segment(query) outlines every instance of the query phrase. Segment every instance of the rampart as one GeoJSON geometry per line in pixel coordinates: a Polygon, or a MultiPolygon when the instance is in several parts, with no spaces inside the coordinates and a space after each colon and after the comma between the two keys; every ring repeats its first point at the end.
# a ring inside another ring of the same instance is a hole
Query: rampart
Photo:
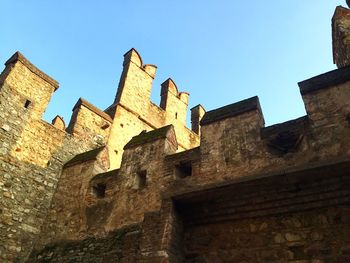
{"type": "MultiPolygon", "coordinates": [[[[337,69],[298,83],[307,114],[297,119],[266,127],[258,97],[254,97],[206,112],[200,104],[191,110],[192,131],[185,128],[188,94],[179,92],[173,80],[169,79],[161,85],[161,102],[159,108],[148,99],[157,67],[144,64],[134,48],[125,54],[122,74],[115,100],[104,112],[83,99],[78,100],[67,128],[61,117],[56,117],[51,125],[40,119],[58,83],[39,70],[18,53],[10,59],[0,77],[1,137],[0,159],[2,176],[0,180],[1,202],[0,219],[0,258],[4,262],[256,262],[350,262],[350,189],[350,68],[347,62],[347,50],[334,44],[334,51],[337,55],[336,61],[342,61],[337,69]]],[[[347,19],[337,13],[350,12],[347,8],[337,7],[333,22],[333,36],[338,34],[338,19],[347,19]]]]}

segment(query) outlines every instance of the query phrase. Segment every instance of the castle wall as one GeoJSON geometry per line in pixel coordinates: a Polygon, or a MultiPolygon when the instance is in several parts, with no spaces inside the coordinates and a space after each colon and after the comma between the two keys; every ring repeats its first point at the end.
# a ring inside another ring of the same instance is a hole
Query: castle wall
{"type": "Polygon", "coordinates": [[[245,176],[301,165],[308,162],[312,162],[346,156],[350,154],[348,143],[350,138],[348,117],[349,111],[350,83],[347,77],[342,79],[339,84],[339,71],[335,70],[299,83],[308,116],[269,127],[263,127],[263,119],[258,102],[254,98],[247,100],[215,110],[202,119],[201,140],[200,150],[201,154],[200,177],[188,178],[196,183],[224,181],[230,178],[245,176]],[[221,117],[226,111],[231,112],[232,116],[221,117]],[[252,102],[256,104],[251,107],[252,102]]]}
{"type": "MultiPolygon", "coordinates": [[[[123,152],[123,148],[128,141],[134,136],[135,136],[144,130],[151,130],[155,127],[149,123],[147,123],[139,118],[138,115],[132,112],[127,108],[122,106],[118,106],[115,115],[113,125],[111,128],[111,131],[108,142],[109,154],[111,158],[111,169],[113,169],[120,166],[121,161],[123,152]]],[[[154,116],[159,116],[158,114],[154,116]]]]}
{"type": "MultiPolygon", "coordinates": [[[[342,67],[299,83],[307,115],[294,120],[266,127],[258,98],[254,97],[207,112],[199,105],[192,110],[193,132],[186,127],[187,93],[180,92],[171,78],[162,84],[160,108],[149,100],[156,69],[154,65],[145,65],[136,50],[132,49],[124,57],[123,71],[115,100],[107,110],[102,111],[83,99],[79,99],[73,110],[73,115],[66,133],[63,121],[56,119],[53,126],[40,119],[58,83],[35,67],[18,52],[6,64],[6,68],[0,76],[0,172],[5,175],[0,178],[0,260],[4,262],[24,262],[34,246],[29,262],[63,262],[71,260],[89,262],[214,262],[237,261],[254,262],[349,261],[349,205],[350,197],[348,176],[350,151],[350,68],[342,67]]],[[[334,45],[335,51],[347,60],[346,48],[334,45]]],[[[339,12],[333,19],[334,30],[342,29],[336,22],[339,12]]],[[[344,32],[338,30],[335,38],[340,38],[344,32]]]]}
{"type": "Polygon", "coordinates": [[[50,262],[85,262],[90,263],[103,262],[107,263],[130,262],[135,262],[138,255],[138,249],[140,233],[140,227],[137,225],[111,232],[107,236],[99,238],[90,237],[79,241],[62,241],[55,244],[54,246],[48,247],[43,251],[34,251],[27,262],[39,263],[50,262]]]}
{"type": "Polygon", "coordinates": [[[40,229],[46,218],[47,213],[60,176],[63,164],[69,160],[78,153],[96,147],[96,143],[80,141],[69,134],[40,119],[54,91],[59,84],[36,68],[20,54],[16,53],[6,64],[6,68],[0,76],[0,117],[0,136],[1,140],[0,151],[1,174],[0,183],[1,198],[0,223],[0,262],[12,262],[18,259],[24,259],[31,250],[38,236],[40,229]]]}
{"type": "MultiPolygon", "coordinates": [[[[179,136],[179,149],[184,150],[198,145],[199,137],[184,125],[185,117],[178,115],[179,121],[173,115],[177,99],[183,107],[180,115],[185,115],[188,99],[186,94],[172,98],[172,105],[167,107],[168,112],[154,104],[149,99],[150,91],[156,67],[151,65],[143,65],[137,53],[133,51],[126,55],[119,92],[116,99],[119,103],[112,112],[112,117],[85,100],[79,99],[73,110],[72,118],[66,130],[62,118],[52,126],[41,119],[53,93],[58,87],[58,83],[34,66],[18,52],[6,64],[6,68],[0,77],[1,118],[1,133],[2,141],[1,154],[2,170],[6,175],[0,182],[5,198],[3,202],[2,239],[4,244],[1,248],[4,262],[26,257],[33,246],[39,247],[54,240],[73,239],[81,239],[90,234],[104,233],[111,228],[109,224],[116,226],[114,221],[101,227],[93,226],[94,207],[101,210],[101,202],[90,204],[92,184],[90,180],[97,174],[117,166],[116,163],[120,163],[124,145],[134,136],[145,130],[152,130],[163,126],[168,122],[174,121],[176,131],[179,136]],[[106,144],[105,157],[98,156],[93,162],[86,160],[63,169],[63,165],[76,155],[106,144]],[[30,186],[30,195],[26,196],[26,186],[30,186]],[[40,238],[36,238],[40,232],[40,238]],[[172,117],[167,116],[171,113],[172,117]]],[[[160,206],[159,197],[159,189],[152,194],[150,206],[147,210],[141,209],[123,223],[117,222],[119,226],[131,221],[142,221],[144,211],[152,210],[160,206]]],[[[106,207],[112,207],[112,201],[108,203],[102,201],[106,207]]],[[[109,220],[108,212],[104,217],[109,220]]],[[[156,173],[156,167],[152,173],[156,173]]]]}
{"type": "MultiPolygon", "coordinates": [[[[339,71],[333,71],[299,83],[308,115],[297,119],[264,128],[264,122],[258,99],[255,97],[208,112],[201,120],[201,147],[182,152],[176,153],[177,138],[175,129],[170,129],[169,133],[165,132],[167,127],[136,135],[124,148],[122,164],[112,188],[115,195],[104,202],[98,201],[92,207],[103,216],[99,230],[90,229],[90,233],[108,232],[133,223],[139,223],[147,219],[146,214],[161,210],[162,200],[201,189],[218,187],[226,182],[239,179],[250,180],[261,177],[270,172],[282,173],[302,165],[335,160],[349,156],[349,123],[348,119],[349,103],[347,97],[349,93],[349,79],[343,78],[341,82],[334,74],[339,71]],[[146,173],[147,183],[141,189],[136,186],[138,175],[146,173]]],[[[185,229],[185,234],[199,239],[194,229],[185,229]]],[[[267,245],[259,248],[263,253],[269,249],[267,245]]],[[[256,222],[261,222],[265,218],[263,214],[256,222]]],[[[321,215],[326,210],[321,210],[314,215],[321,215]]],[[[196,244],[196,240],[190,239],[189,244],[196,244]]],[[[203,231],[209,231],[207,226],[203,226],[203,231]]],[[[198,213],[190,209],[190,213],[194,215],[198,213]]],[[[63,227],[59,231],[63,232],[68,230],[63,227]]],[[[211,251],[204,246],[202,251],[211,251]]],[[[266,220],[279,220],[275,218],[266,218],[266,220]]],[[[218,224],[219,229],[227,226],[218,224]]],[[[282,185],[275,182],[272,186],[282,185]]],[[[223,242],[221,236],[217,242],[223,242]]],[[[91,191],[92,186],[91,181],[89,185],[91,191]]]]}
{"type": "MultiPolygon", "coordinates": [[[[153,140],[144,144],[126,145],[123,157],[122,165],[119,171],[120,181],[118,185],[118,193],[115,197],[112,208],[106,228],[110,230],[129,224],[142,222],[144,213],[159,210],[161,205],[160,199],[161,199],[160,193],[173,178],[164,176],[163,162],[164,156],[170,153],[175,153],[177,149],[177,145],[174,131],[171,125],[161,129],[162,136],[158,139],[153,140]]],[[[159,133],[158,129],[149,133],[159,133]]]]}
{"type": "Polygon", "coordinates": [[[177,206],[184,225],[184,244],[187,261],[196,260],[207,262],[295,262],[312,260],[317,261],[345,262],[349,260],[348,250],[350,241],[348,237],[349,228],[350,210],[348,203],[350,198],[348,186],[349,178],[345,176],[349,167],[349,159],[333,163],[321,162],[316,165],[307,165],[288,171],[284,171],[255,178],[238,180],[224,185],[203,189],[174,197],[177,206]]]}
{"type": "Polygon", "coordinates": [[[144,130],[148,131],[162,127],[166,125],[173,124],[175,128],[179,145],[179,151],[193,148],[199,146],[199,138],[196,133],[190,130],[186,127],[186,116],[188,101],[188,93],[179,93],[175,84],[172,80],[164,82],[161,95],[162,99],[160,108],[150,101],[150,97],[153,80],[156,72],[156,67],[152,65],[144,65],[140,56],[136,50],[132,49],[124,55],[123,71],[114,104],[110,106],[109,110],[113,115],[113,122],[108,143],[111,161],[111,169],[119,168],[121,164],[123,149],[124,145],[134,136],[144,130]]]}
{"type": "Polygon", "coordinates": [[[36,244],[37,248],[38,247],[54,240],[72,240],[88,236],[88,227],[86,213],[88,204],[86,198],[86,197],[93,189],[89,188],[90,182],[94,175],[102,173],[106,171],[109,163],[107,150],[103,148],[97,148],[97,150],[89,151],[95,155],[91,156],[88,156],[84,153],[79,156],[83,156],[83,155],[87,156],[87,159],[82,159],[72,163],[67,163],[64,167],[58,184],[52,200],[51,206],[41,230],[41,234],[36,244]]]}
{"type": "MultiPolygon", "coordinates": [[[[86,205],[99,213],[102,218],[100,229],[95,228],[89,233],[101,234],[135,223],[142,223],[142,235],[139,240],[138,260],[142,262],[160,262],[165,259],[175,262],[198,260],[214,261],[227,259],[269,262],[275,260],[308,260],[312,258],[323,260],[332,257],[342,260],[347,258],[348,239],[343,235],[347,230],[349,192],[346,188],[348,180],[346,174],[348,167],[338,163],[330,167],[327,163],[348,158],[350,153],[348,145],[349,140],[348,99],[349,81],[346,77],[340,81],[334,74],[340,71],[333,71],[299,83],[308,115],[285,123],[265,127],[257,97],[249,99],[207,113],[202,120],[202,143],[200,147],[187,151],[176,153],[176,139],[174,130],[167,127],[135,136],[124,148],[123,161],[116,180],[112,180],[113,175],[100,180],[109,184],[108,178],[113,181],[108,187],[113,194],[105,200],[92,200],[92,206],[86,205]],[[167,210],[169,199],[174,200],[176,212],[167,210]],[[139,175],[147,177],[144,186],[139,187],[139,175]],[[234,186],[223,197],[225,183],[234,186]],[[308,170],[320,164],[325,166],[309,172],[308,170]],[[317,223],[313,218],[323,218],[323,225],[317,223]],[[227,231],[231,231],[232,235],[227,236],[227,231]],[[334,243],[329,250],[325,248],[334,243]]],[[[87,187],[93,186],[94,176],[87,187]]],[[[74,216],[67,216],[74,220],[74,216]]]]}
{"type": "Polygon", "coordinates": [[[231,222],[226,222],[189,228],[186,232],[185,237],[186,254],[187,262],[192,262],[196,260],[204,262],[307,262],[311,261],[318,262],[347,262],[350,260],[349,251],[349,207],[334,208],[291,214],[285,214],[278,216],[243,220],[231,222]]]}

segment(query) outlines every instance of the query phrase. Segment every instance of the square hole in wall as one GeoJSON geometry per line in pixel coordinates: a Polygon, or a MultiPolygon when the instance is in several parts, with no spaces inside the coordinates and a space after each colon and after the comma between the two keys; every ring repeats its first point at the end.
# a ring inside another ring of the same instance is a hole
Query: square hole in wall
{"type": "Polygon", "coordinates": [[[105,130],[106,129],[110,127],[109,123],[104,123],[101,127],[101,129],[105,130]]]}
{"type": "Polygon", "coordinates": [[[94,185],[92,189],[93,195],[97,198],[104,198],[106,195],[106,184],[104,183],[99,183],[95,185],[94,185]]]}
{"type": "Polygon", "coordinates": [[[27,99],[26,100],[24,104],[24,108],[28,109],[31,104],[31,101],[27,99]]]}
{"type": "Polygon", "coordinates": [[[192,176],[192,164],[189,162],[180,162],[179,164],[175,166],[175,175],[176,179],[181,179],[187,177],[192,176]]]}
{"type": "Polygon", "coordinates": [[[134,185],[133,188],[135,189],[139,189],[137,190],[145,188],[147,184],[147,171],[145,170],[138,172],[135,177],[134,181],[134,185]]]}

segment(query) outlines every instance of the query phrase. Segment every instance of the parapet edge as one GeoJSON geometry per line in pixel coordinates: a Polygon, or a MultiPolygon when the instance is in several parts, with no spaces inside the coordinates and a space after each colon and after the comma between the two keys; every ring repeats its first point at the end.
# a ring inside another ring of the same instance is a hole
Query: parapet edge
{"type": "Polygon", "coordinates": [[[322,74],[300,82],[299,81],[298,85],[300,89],[300,93],[303,95],[319,90],[344,83],[348,81],[350,81],[350,66],[349,66],[337,69],[322,74]]]}
{"type": "Polygon", "coordinates": [[[39,69],[34,65],[22,54],[18,51],[9,58],[5,63],[5,66],[9,66],[8,65],[16,62],[19,61],[23,64],[31,71],[38,76],[49,83],[54,87],[55,91],[59,88],[59,83],[55,80],[39,69]]]}
{"type": "Polygon", "coordinates": [[[198,104],[195,106],[194,106],[190,109],[191,111],[197,108],[198,107],[202,108],[205,112],[205,108],[202,106],[204,105],[198,104]]]}
{"type": "Polygon", "coordinates": [[[298,118],[281,123],[276,124],[266,127],[261,128],[261,138],[264,139],[269,137],[269,135],[273,134],[277,134],[283,132],[287,132],[296,130],[301,131],[305,129],[309,123],[309,119],[307,115],[298,118]]]}
{"type": "Polygon", "coordinates": [[[73,111],[78,107],[81,105],[85,106],[86,107],[101,117],[108,121],[112,123],[113,121],[109,114],[101,110],[89,102],[82,98],[79,98],[79,99],[73,108],[73,111]]]}
{"type": "Polygon", "coordinates": [[[340,5],[338,5],[335,10],[333,15],[332,20],[334,20],[338,18],[339,16],[343,16],[349,13],[350,12],[349,8],[344,7],[340,5]]]}
{"type": "Polygon", "coordinates": [[[169,130],[173,129],[173,125],[168,125],[161,128],[153,130],[148,132],[144,131],[139,134],[139,135],[132,137],[132,139],[124,146],[124,150],[127,149],[147,143],[152,142],[159,139],[166,138],[169,130]]]}
{"type": "Polygon", "coordinates": [[[256,96],[240,101],[236,103],[230,104],[223,107],[206,112],[200,123],[202,127],[204,125],[205,125],[221,120],[231,117],[233,117],[244,113],[247,112],[259,109],[260,111],[260,105],[259,100],[257,96],[256,96]]]}
{"type": "Polygon", "coordinates": [[[100,152],[106,147],[104,146],[91,150],[86,152],[84,152],[75,156],[70,160],[66,163],[65,162],[64,168],[80,163],[85,162],[91,160],[95,160],[100,152]]]}
{"type": "Polygon", "coordinates": [[[107,178],[109,177],[118,176],[120,169],[119,167],[118,169],[114,169],[106,172],[100,173],[96,175],[92,178],[92,180],[101,179],[107,178]]]}

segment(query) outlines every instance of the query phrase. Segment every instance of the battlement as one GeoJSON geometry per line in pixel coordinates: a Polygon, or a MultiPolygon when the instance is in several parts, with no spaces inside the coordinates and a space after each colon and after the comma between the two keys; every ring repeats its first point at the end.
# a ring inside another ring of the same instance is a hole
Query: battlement
{"type": "MultiPolygon", "coordinates": [[[[134,148],[134,147],[138,146],[155,141],[162,138],[166,138],[168,133],[170,129],[174,129],[172,125],[170,125],[148,132],[144,131],[139,134],[138,136],[134,136],[124,147],[124,149],[134,148]]],[[[175,148],[177,149],[177,144],[175,144],[175,148]]],[[[176,141],[177,140],[173,141],[176,142],[176,141]]]]}
{"type": "MultiPolygon", "coordinates": [[[[285,167],[299,167],[307,163],[321,162],[350,156],[350,147],[343,147],[350,141],[348,116],[350,112],[350,67],[344,67],[320,75],[298,83],[308,115],[294,120],[268,127],[264,127],[264,120],[258,97],[254,97],[206,112],[202,106],[198,105],[191,109],[193,133],[184,126],[185,120],[179,117],[186,113],[188,102],[188,94],[179,92],[175,82],[170,78],[163,83],[161,89],[161,107],[156,107],[148,98],[146,106],[139,101],[133,104],[125,104],[123,97],[129,88],[136,89],[136,96],[140,86],[125,83],[136,76],[129,72],[124,73],[125,82],[119,86],[120,99],[114,105],[114,115],[108,114],[80,97],[73,109],[73,114],[66,131],[63,119],[58,116],[54,119],[52,129],[56,129],[60,136],[61,152],[68,151],[60,165],[56,166],[57,171],[63,169],[59,184],[53,197],[52,209],[42,230],[42,238],[39,244],[44,244],[53,238],[76,239],[79,233],[74,231],[75,225],[81,224],[81,218],[87,218],[84,233],[100,233],[104,228],[115,229],[145,220],[144,214],[161,209],[161,196],[183,195],[196,189],[204,189],[214,184],[220,184],[228,180],[242,180],[238,178],[260,178],[259,175],[281,170],[285,167]],[[122,156],[120,169],[116,170],[113,158],[116,154],[122,156]],[[64,193],[78,187],[82,191],[66,197],[64,193]],[[73,200],[78,200],[86,206],[86,210],[77,207],[73,200]],[[67,229],[63,218],[69,218],[72,226],[67,229]],[[187,149],[182,145],[185,140],[189,143],[187,149]],[[176,153],[181,146],[185,151],[176,153]],[[52,221],[59,222],[52,228],[52,221]],[[57,208],[62,213],[56,214],[57,208]],[[140,104],[148,110],[141,109],[140,104]],[[73,148],[80,144],[81,148],[73,148]],[[194,141],[187,136],[193,136],[194,141]]],[[[22,93],[21,86],[14,85],[13,79],[21,75],[19,70],[17,75],[12,69],[2,74],[3,83],[1,95],[22,93]]],[[[155,72],[143,65],[141,58],[134,49],[125,55],[124,68],[136,66],[146,74],[148,78],[154,77],[155,72]]],[[[16,150],[26,144],[20,141],[33,137],[36,131],[19,133],[21,139],[14,148],[13,156],[22,160],[23,150],[16,150]]],[[[38,118],[29,117],[31,108],[24,109],[28,112],[28,129],[38,118]]],[[[54,90],[54,86],[45,80],[42,74],[40,79],[54,90]]],[[[25,79],[21,77],[22,83],[29,83],[25,79]]],[[[47,159],[43,162],[52,163],[47,159]]]]}
{"type": "Polygon", "coordinates": [[[328,162],[346,159],[350,156],[349,139],[349,125],[347,118],[349,112],[350,82],[344,74],[344,69],[338,69],[299,83],[301,93],[306,103],[308,115],[282,123],[265,127],[263,116],[258,97],[254,97],[206,112],[201,121],[201,143],[199,147],[179,153],[174,148],[170,147],[168,153],[164,152],[164,145],[176,145],[171,143],[177,135],[168,135],[168,131],[172,130],[170,125],[150,132],[143,132],[132,138],[125,148],[122,164],[119,173],[119,182],[116,186],[119,190],[118,198],[115,202],[127,203],[127,206],[115,204],[108,216],[110,220],[108,226],[112,228],[144,220],[143,215],[160,208],[159,195],[168,198],[175,196],[193,195],[195,190],[201,192],[214,187],[219,187],[227,182],[242,182],[261,179],[273,174],[280,175],[281,171],[297,169],[304,167],[316,167],[328,162]],[[134,187],[140,180],[138,176],[142,176],[142,186],[134,187]],[[313,109],[322,107],[317,116],[313,109]],[[139,212],[141,206],[144,213],[139,212]]]}
{"type": "MultiPolygon", "coordinates": [[[[143,131],[132,137],[124,147],[122,162],[118,172],[96,174],[85,184],[86,190],[81,200],[89,200],[89,212],[92,208],[101,212],[103,224],[109,229],[117,229],[124,226],[145,221],[148,213],[161,209],[162,201],[175,196],[180,199],[208,189],[219,188],[229,182],[233,184],[252,181],[281,175],[281,171],[294,171],[306,167],[321,167],[323,163],[338,162],[350,157],[349,139],[350,139],[348,116],[350,111],[349,103],[350,95],[350,81],[347,77],[347,68],[341,68],[301,82],[299,84],[308,115],[282,123],[265,127],[264,120],[258,97],[254,97],[206,112],[199,105],[194,108],[201,117],[201,142],[199,147],[177,153],[178,141],[175,126],[169,125],[150,131],[143,131]],[[102,189],[109,189],[109,193],[91,194],[98,185],[102,189]]],[[[56,231],[63,234],[62,238],[77,238],[64,231],[64,226],[59,226],[56,231]]],[[[83,169],[85,163],[77,163],[62,174],[71,174],[71,169],[83,169]]],[[[166,85],[172,93],[177,91],[170,80],[166,85]]],[[[81,212],[81,217],[91,221],[91,212],[87,213],[81,212]]],[[[69,216],[69,208],[62,216],[69,216]]],[[[59,216],[54,219],[60,221],[59,216]]],[[[214,215],[211,220],[216,220],[214,215]]]]}
{"type": "Polygon", "coordinates": [[[203,118],[201,121],[201,126],[207,125],[224,119],[237,116],[248,112],[257,110],[258,111],[262,114],[261,112],[260,105],[258,97],[253,97],[248,99],[219,108],[214,110],[209,111],[205,113],[203,118]]]}
{"type": "Polygon", "coordinates": [[[72,117],[67,128],[62,117],[56,116],[50,124],[40,119],[58,83],[34,66],[18,52],[7,61],[5,69],[0,76],[0,168],[3,175],[0,179],[0,243],[0,262],[26,261],[31,251],[36,248],[27,262],[69,261],[73,258],[79,261],[96,261],[169,262],[202,261],[215,262],[222,259],[234,262],[242,259],[251,262],[329,260],[349,262],[347,237],[343,236],[349,231],[349,207],[350,197],[348,172],[350,161],[350,70],[348,64],[349,51],[346,38],[350,17],[348,8],[337,7],[333,20],[333,44],[334,60],[340,68],[297,83],[308,114],[296,119],[266,127],[258,96],[208,111],[199,104],[191,109],[192,131],[185,126],[189,94],[181,91],[170,77],[161,86],[161,102],[159,107],[150,101],[150,94],[157,67],[143,62],[139,53],[133,48],[124,55],[123,69],[115,98],[110,107],[103,111],[81,97],[73,108],[72,117]]]}
{"type": "Polygon", "coordinates": [[[34,65],[28,60],[18,51],[13,55],[12,55],[10,59],[9,59],[5,62],[5,66],[10,66],[14,64],[19,61],[20,62],[25,66],[32,72],[41,78],[45,81],[51,84],[55,89],[56,91],[59,87],[59,83],[55,80],[43,72],[34,65]]]}
{"type": "Polygon", "coordinates": [[[156,73],[157,66],[156,66],[152,64],[143,64],[142,58],[138,52],[135,48],[133,48],[128,51],[128,52],[124,54],[124,59],[123,66],[126,66],[131,62],[135,64],[141,69],[145,71],[150,77],[154,78],[156,73]]]}
{"type": "MultiPolygon", "coordinates": [[[[43,222],[52,197],[56,191],[54,200],[63,200],[66,188],[75,187],[88,188],[91,177],[120,167],[124,149],[129,150],[130,140],[144,130],[151,131],[166,126],[171,127],[173,134],[177,133],[177,139],[173,138],[171,147],[160,155],[165,155],[168,151],[173,152],[190,149],[199,145],[199,136],[186,127],[186,114],[188,102],[188,93],[179,92],[174,82],[170,79],[162,84],[162,96],[164,109],[151,102],[149,97],[152,84],[156,71],[156,66],[143,64],[142,59],[134,48],[124,55],[123,71],[116,99],[108,110],[104,111],[80,97],[72,110],[72,116],[67,127],[62,117],[58,115],[52,120],[52,125],[41,119],[54,92],[59,86],[57,82],[35,66],[18,51],[5,63],[5,69],[0,76],[0,102],[1,108],[0,133],[4,146],[0,151],[5,158],[0,160],[4,163],[5,171],[12,174],[13,165],[21,167],[15,175],[9,177],[11,181],[20,178],[30,186],[33,180],[38,183],[38,188],[47,190],[48,200],[39,199],[43,196],[39,189],[33,197],[33,205],[35,199],[44,206],[38,218],[39,222],[43,222]],[[28,169],[33,171],[33,175],[25,178],[28,169]],[[71,180],[72,172],[75,179],[71,180]]],[[[21,206],[32,207],[24,203],[17,203],[17,207],[10,199],[2,205],[6,211],[18,210],[25,211],[21,206]]],[[[35,229],[31,235],[35,236],[39,231],[32,223],[25,222],[35,229]]],[[[9,199],[12,195],[13,190],[9,190],[9,199]]]]}
{"type": "Polygon", "coordinates": [[[108,142],[110,152],[112,168],[116,168],[120,166],[122,155],[124,145],[134,136],[144,130],[153,130],[171,124],[173,124],[178,135],[179,150],[184,150],[199,146],[199,139],[198,132],[193,132],[186,127],[186,122],[189,94],[186,92],[179,92],[178,88],[174,81],[170,78],[163,82],[161,86],[161,101],[159,106],[150,101],[151,90],[157,67],[149,64],[144,64],[140,54],[133,48],[124,55],[123,70],[120,80],[115,100],[112,105],[105,110],[114,120],[111,130],[110,138],[108,142]],[[118,137],[118,140],[114,139],[118,137]]]}

